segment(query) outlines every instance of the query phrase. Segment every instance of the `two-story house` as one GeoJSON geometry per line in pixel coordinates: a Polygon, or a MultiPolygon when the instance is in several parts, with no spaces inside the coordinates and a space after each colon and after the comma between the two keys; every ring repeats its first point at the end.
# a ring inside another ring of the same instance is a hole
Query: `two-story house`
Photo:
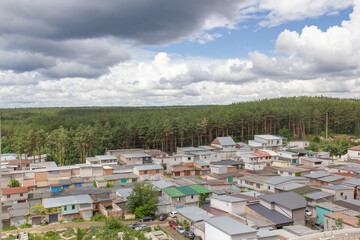
{"type": "Polygon", "coordinates": [[[28,198],[28,188],[26,187],[10,187],[8,188],[3,188],[2,191],[2,195],[1,202],[18,202],[16,203],[26,202],[28,198]]]}
{"type": "Polygon", "coordinates": [[[164,173],[164,168],[160,165],[155,164],[153,165],[145,165],[135,166],[133,169],[134,174],[138,175],[140,181],[149,180],[160,180],[162,177],[164,173]]]}
{"type": "Polygon", "coordinates": [[[98,155],[94,157],[87,157],[86,159],[86,163],[89,164],[99,164],[105,166],[113,165],[117,165],[118,164],[118,160],[116,156],[106,155],[98,155]]]}
{"type": "Polygon", "coordinates": [[[135,153],[131,154],[121,154],[120,156],[120,160],[124,162],[128,165],[143,164],[151,164],[152,162],[152,156],[148,154],[144,153],[135,153]]]}

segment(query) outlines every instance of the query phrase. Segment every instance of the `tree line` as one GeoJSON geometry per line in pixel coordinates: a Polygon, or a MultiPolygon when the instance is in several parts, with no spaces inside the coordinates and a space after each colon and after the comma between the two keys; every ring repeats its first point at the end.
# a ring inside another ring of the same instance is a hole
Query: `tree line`
{"type": "Polygon", "coordinates": [[[154,148],[169,152],[175,152],[177,147],[206,145],[218,136],[231,136],[237,141],[246,141],[253,138],[254,134],[277,134],[296,139],[303,139],[310,135],[319,135],[325,131],[325,115],[329,114],[329,133],[360,134],[360,100],[319,97],[291,97],[289,98],[266,99],[257,101],[234,103],[230,105],[204,106],[141,107],[94,107],[48,108],[1,109],[2,119],[2,143],[3,153],[10,152],[27,154],[33,156],[46,153],[49,160],[55,160],[58,164],[63,165],[85,162],[85,157],[103,154],[108,149],[133,148],[154,148]]]}

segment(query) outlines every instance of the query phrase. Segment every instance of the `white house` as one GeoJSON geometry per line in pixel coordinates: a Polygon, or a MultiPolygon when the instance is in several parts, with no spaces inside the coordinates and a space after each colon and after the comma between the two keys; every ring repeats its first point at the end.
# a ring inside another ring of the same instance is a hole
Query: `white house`
{"type": "Polygon", "coordinates": [[[247,200],[245,199],[232,196],[230,196],[226,194],[227,195],[220,195],[211,197],[210,202],[210,207],[218,209],[227,212],[231,214],[235,214],[239,215],[245,213],[246,203],[247,205],[247,200]]]}
{"type": "Polygon", "coordinates": [[[335,195],[335,200],[342,200],[353,199],[354,197],[354,189],[351,187],[343,185],[325,185],[327,186],[322,186],[321,190],[335,195]]]}
{"type": "Polygon", "coordinates": [[[218,137],[210,144],[215,147],[222,148],[224,150],[236,149],[236,144],[234,140],[233,140],[231,136],[226,136],[228,137],[218,137]]]}
{"type": "Polygon", "coordinates": [[[349,159],[360,160],[360,145],[356,146],[355,146],[348,149],[347,155],[349,159]]]}
{"type": "Polygon", "coordinates": [[[285,177],[275,177],[268,179],[264,182],[264,190],[275,193],[276,192],[278,192],[280,187],[281,186],[285,184],[292,183],[297,183],[304,184],[308,181],[306,178],[302,177],[294,177],[289,176],[285,177]]]}
{"type": "Polygon", "coordinates": [[[310,142],[308,141],[289,141],[288,143],[287,141],[287,146],[293,148],[301,149],[305,149],[305,148],[310,146],[310,142]]]}
{"type": "Polygon", "coordinates": [[[283,137],[272,135],[254,135],[254,140],[249,140],[249,142],[248,143],[251,148],[260,149],[268,149],[276,151],[283,146],[283,137]]]}
{"type": "Polygon", "coordinates": [[[99,164],[105,166],[113,165],[117,165],[118,164],[118,160],[116,156],[106,155],[98,155],[94,157],[87,157],[86,159],[86,163],[89,164],[99,164]]]}

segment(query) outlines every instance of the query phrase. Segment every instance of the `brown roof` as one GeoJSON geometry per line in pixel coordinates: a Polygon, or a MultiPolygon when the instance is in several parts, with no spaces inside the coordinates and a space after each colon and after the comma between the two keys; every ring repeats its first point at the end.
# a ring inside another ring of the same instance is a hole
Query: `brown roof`
{"type": "Polygon", "coordinates": [[[349,150],[360,151],[360,145],[356,146],[355,146],[348,149],[349,150]]]}
{"type": "Polygon", "coordinates": [[[2,195],[15,194],[19,193],[23,193],[28,192],[28,191],[27,187],[14,187],[10,188],[11,187],[7,188],[3,188],[2,191],[2,195]]]}
{"type": "Polygon", "coordinates": [[[351,210],[357,211],[358,213],[359,209],[359,206],[353,204],[340,200],[336,201],[333,202],[333,203],[340,206],[347,208],[351,210]]]}
{"type": "Polygon", "coordinates": [[[349,216],[339,212],[332,212],[334,213],[330,213],[323,215],[329,218],[336,219],[340,218],[342,219],[344,224],[352,226],[357,227],[358,219],[357,217],[353,216],[349,216]]]}

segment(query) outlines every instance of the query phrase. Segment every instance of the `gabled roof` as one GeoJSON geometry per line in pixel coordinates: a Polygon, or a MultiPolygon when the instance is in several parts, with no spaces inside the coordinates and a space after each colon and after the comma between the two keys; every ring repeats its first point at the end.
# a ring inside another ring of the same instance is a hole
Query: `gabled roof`
{"type": "Polygon", "coordinates": [[[356,146],[355,146],[348,149],[348,150],[359,151],[360,151],[360,145],[356,146]]]}
{"type": "Polygon", "coordinates": [[[3,188],[2,191],[2,195],[16,194],[28,192],[28,191],[27,187],[10,187],[12,188],[8,187],[10,188],[3,188]]]}
{"type": "Polygon", "coordinates": [[[316,200],[332,196],[334,196],[334,194],[329,193],[321,191],[317,192],[314,192],[306,194],[304,195],[310,199],[315,200],[316,200]]]}
{"type": "Polygon", "coordinates": [[[293,223],[293,220],[278,212],[274,210],[271,210],[265,207],[260,204],[251,204],[246,206],[251,209],[265,218],[276,225],[280,225],[293,223]]]}
{"type": "Polygon", "coordinates": [[[204,221],[214,227],[225,233],[230,236],[244,234],[252,233],[256,233],[258,231],[257,230],[245,225],[240,222],[233,219],[227,216],[221,216],[217,217],[206,219],[204,221]]]}
{"type": "Polygon", "coordinates": [[[331,175],[329,172],[325,171],[319,171],[317,172],[312,173],[305,175],[303,175],[305,176],[303,177],[316,179],[331,175]]]}
{"type": "Polygon", "coordinates": [[[179,214],[180,214],[189,219],[190,221],[195,222],[201,221],[208,218],[213,216],[213,215],[202,209],[198,207],[194,206],[189,206],[191,207],[185,207],[177,210],[179,214]]]}
{"type": "Polygon", "coordinates": [[[281,177],[274,177],[269,179],[264,182],[264,183],[268,184],[275,185],[288,182],[294,180],[306,180],[306,178],[300,177],[285,176],[283,177],[279,176],[281,177]]]}
{"type": "Polygon", "coordinates": [[[278,193],[258,196],[258,198],[265,201],[270,203],[274,203],[287,209],[292,210],[303,208],[305,208],[307,204],[307,202],[304,197],[301,196],[294,192],[281,192],[283,193],[278,193]]]}
{"type": "Polygon", "coordinates": [[[227,146],[236,145],[235,141],[233,140],[231,136],[226,136],[228,137],[217,137],[217,138],[222,146],[227,146]]]}

